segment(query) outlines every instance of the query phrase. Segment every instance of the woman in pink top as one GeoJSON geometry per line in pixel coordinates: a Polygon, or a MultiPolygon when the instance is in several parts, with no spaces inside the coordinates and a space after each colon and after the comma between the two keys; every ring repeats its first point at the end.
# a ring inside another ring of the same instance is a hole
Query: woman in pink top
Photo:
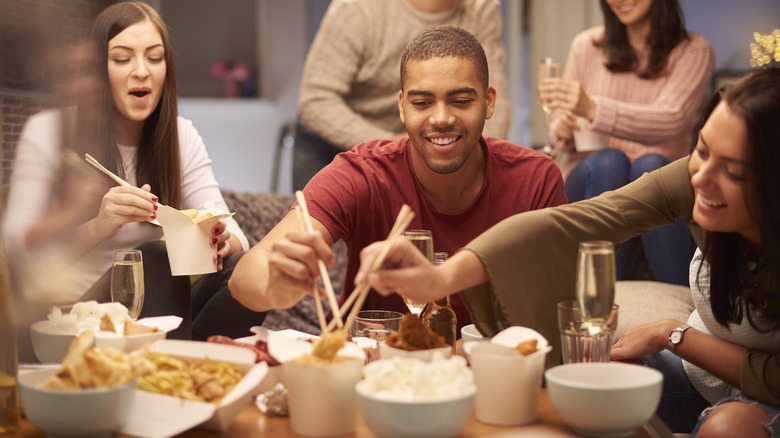
{"type": "MultiPolygon", "coordinates": [[[[618,188],[636,179],[644,173],[661,167],[686,154],[695,114],[705,95],[714,67],[714,52],[705,39],[685,30],[683,16],[677,0],[600,0],[605,25],[586,30],[575,37],[572,43],[562,79],[547,79],[537,87],[541,99],[551,99],[556,110],[551,122],[549,136],[567,141],[561,165],[566,181],[566,194],[570,202],[590,198],[606,191],[618,188]],[[577,152],[573,138],[578,116],[586,128],[608,136],[608,147],[594,152],[577,152]]],[[[688,285],[688,266],[691,254],[689,234],[682,220],[642,236],[645,253],[658,281],[688,285]]],[[[622,247],[617,256],[618,278],[623,278],[630,240],[622,247]]]]}

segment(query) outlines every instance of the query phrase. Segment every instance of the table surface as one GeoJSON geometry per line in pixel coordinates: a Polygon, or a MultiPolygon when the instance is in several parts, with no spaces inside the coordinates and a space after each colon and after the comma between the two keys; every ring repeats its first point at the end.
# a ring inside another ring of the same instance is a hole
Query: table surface
{"type": "MultiPolygon", "coordinates": [[[[542,388],[539,399],[538,421],[527,426],[507,427],[493,426],[477,421],[473,416],[459,436],[463,438],[492,436],[533,437],[543,438],[547,437],[562,438],[579,436],[569,430],[558,417],[550,402],[547,390],[542,388]]],[[[240,437],[244,438],[265,437],[281,438],[302,436],[292,431],[288,417],[268,417],[262,414],[256,406],[250,405],[241,411],[229,428],[223,433],[197,428],[185,432],[178,436],[184,438],[240,437]]],[[[669,430],[658,418],[653,418],[627,438],[672,438],[673,434],[669,430]]],[[[377,436],[371,431],[358,413],[354,432],[343,437],[372,438],[377,436]]],[[[19,433],[4,436],[7,437],[45,437],[43,433],[39,431],[28,421],[23,419],[19,433]]]]}

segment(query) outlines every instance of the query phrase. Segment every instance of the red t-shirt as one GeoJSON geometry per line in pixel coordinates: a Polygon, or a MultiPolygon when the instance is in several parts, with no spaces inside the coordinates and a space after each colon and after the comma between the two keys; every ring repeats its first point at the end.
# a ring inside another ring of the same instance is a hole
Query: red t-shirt
{"type": "MultiPolygon", "coordinates": [[[[481,143],[487,153],[484,185],[472,205],[459,214],[441,214],[426,197],[412,167],[409,138],[398,141],[378,140],[361,143],[349,151],[337,155],[332,163],[315,175],[304,189],[310,215],[320,221],[330,232],[335,242],[342,239],[347,243],[348,259],[344,289],[338,300],[341,304],[354,289],[354,279],[359,266],[359,252],[367,245],[386,238],[402,206],[407,203],[416,215],[407,229],[427,229],[433,232],[434,251],[452,254],[499,221],[518,213],[566,203],[563,180],[556,164],[545,154],[496,138],[483,136],[481,143]]],[[[399,295],[384,297],[372,290],[362,308],[392,310],[404,313],[409,311],[399,295]]],[[[450,296],[458,321],[458,328],[471,323],[469,315],[458,294],[450,296]]]]}

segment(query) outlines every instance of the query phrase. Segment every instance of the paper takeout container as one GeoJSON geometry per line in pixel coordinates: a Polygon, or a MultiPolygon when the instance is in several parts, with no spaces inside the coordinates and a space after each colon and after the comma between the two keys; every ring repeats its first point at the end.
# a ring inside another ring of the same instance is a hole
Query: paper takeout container
{"type": "Polygon", "coordinates": [[[546,355],[551,349],[547,340],[536,331],[525,327],[510,327],[496,335],[489,341],[476,341],[463,345],[471,365],[478,390],[475,399],[475,417],[481,422],[504,426],[528,424],[536,421],[538,398],[542,380],[546,355]],[[527,356],[522,355],[514,349],[518,343],[532,339],[537,339],[537,351],[527,356]]]}
{"type": "MultiPolygon", "coordinates": [[[[235,213],[225,214],[217,214],[196,224],[187,214],[168,206],[162,205],[157,212],[157,219],[163,229],[172,276],[185,275],[196,275],[217,272],[217,263],[214,259],[217,249],[217,245],[210,242],[211,230],[219,220],[232,216],[235,213]]],[[[199,211],[202,215],[205,210],[199,211]]]]}
{"type": "Polygon", "coordinates": [[[267,376],[268,367],[265,362],[255,364],[255,355],[252,351],[238,346],[194,341],[170,340],[160,340],[150,345],[150,351],[163,352],[190,363],[203,361],[206,357],[213,362],[225,362],[245,371],[245,375],[231,391],[217,404],[191,401],[169,396],[138,390],[131,410],[130,417],[119,433],[145,438],[164,438],[176,435],[193,427],[198,426],[212,430],[224,432],[243,408],[251,404],[263,380],[267,376]]]}
{"type": "Polygon", "coordinates": [[[448,346],[433,349],[417,350],[412,351],[396,348],[386,344],[387,343],[379,343],[379,355],[380,359],[389,359],[397,356],[415,358],[429,363],[432,359],[435,352],[446,359],[452,356],[453,350],[452,346],[446,345],[448,346]]]}
{"type": "Polygon", "coordinates": [[[307,363],[298,361],[300,357],[311,353],[313,344],[305,340],[291,338],[287,335],[269,331],[267,335],[269,353],[281,363],[282,382],[288,391],[288,403],[292,430],[300,435],[315,436],[330,436],[348,434],[354,430],[357,410],[357,395],[354,387],[361,378],[366,356],[362,348],[352,342],[347,342],[332,362],[307,363]]]}
{"type": "Polygon", "coordinates": [[[609,143],[609,136],[592,130],[588,128],[588,121],[583,117],[577,116],[577,125],[579,129],[573,131],[573,135],[575,144],[575,148],[577,152],[586,152],[598,150],[606,148],[609,143]]]}

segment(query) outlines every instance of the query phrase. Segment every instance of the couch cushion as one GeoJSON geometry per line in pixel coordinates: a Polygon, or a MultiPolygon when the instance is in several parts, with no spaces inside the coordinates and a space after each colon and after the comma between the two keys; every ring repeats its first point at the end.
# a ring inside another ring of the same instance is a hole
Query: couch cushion
{"type": "Polygon", "coordinates": [[[690,290],[688,287],[653,281],[619,281],[616,283],[615,302],[620,306],[618,317],[618,327],[613,342],[617,340],[631,327],[667,318],[673,318],[685,322],[694,308],[690,290]]]}

